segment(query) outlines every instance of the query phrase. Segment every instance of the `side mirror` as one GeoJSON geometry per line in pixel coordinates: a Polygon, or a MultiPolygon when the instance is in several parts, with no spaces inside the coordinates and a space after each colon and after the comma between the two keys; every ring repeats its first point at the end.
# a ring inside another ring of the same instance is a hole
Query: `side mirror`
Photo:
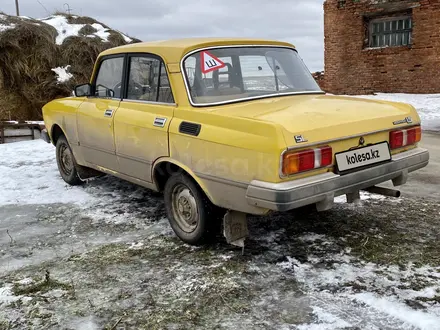
{"type": "Polygon", "coordinates": [[[91,87],[90,83],[86,83],[88,84],[84,84],[75,86],[74,91],[74,95],[77,97],[91,96],[91,87]]]}

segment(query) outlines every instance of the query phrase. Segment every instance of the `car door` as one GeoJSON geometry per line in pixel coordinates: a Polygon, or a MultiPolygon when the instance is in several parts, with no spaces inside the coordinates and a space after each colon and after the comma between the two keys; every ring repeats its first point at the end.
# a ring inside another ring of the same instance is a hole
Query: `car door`
{"type": "Polygon", "coordinates": [[[119,107],[121,100],[122,83],[123,79],[124,55],[119,55],[100,58],[98,65],[98,70],[94,78],[92,85],[92,96],[88,98],[79,108],[77,114],[77,121],[79,144],[85,161],[91,164],[101,166],[107,169],[118,171],[118,165],[114,137],[114,117],[119,107]]]}
{"type": "Polygon", "coordinates": [[[133,54],[128,56],[126,76],[127,81],[123,99],[115,115],[114,126],[116,152],[121,173],[148,182],[152,182],[151,173],[152,164],[158,158],[169,155],[168,136],[168,129],[176,106],[174,100],[165,65],[158,56],[147,54],[133,54]]]}

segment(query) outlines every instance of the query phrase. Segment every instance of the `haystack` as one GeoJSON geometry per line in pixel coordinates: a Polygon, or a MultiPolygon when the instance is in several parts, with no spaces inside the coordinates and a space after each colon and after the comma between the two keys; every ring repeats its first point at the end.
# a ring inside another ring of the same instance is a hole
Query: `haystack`
{"type": "Polygon", "coordinates": [[[39,20],[23,17],[10,16],[0,13],[0,120],[36,120],[41,119],[41,109],[44,104],[52,99],[71,95],[73,87],[77,84],[87,82],[90,77],[94,62],[99,53],[106,49],[130,43],[139,42],[139,40],[131,38],[89,17],[83,17],[72,15],[58,14],[39,20]]]}

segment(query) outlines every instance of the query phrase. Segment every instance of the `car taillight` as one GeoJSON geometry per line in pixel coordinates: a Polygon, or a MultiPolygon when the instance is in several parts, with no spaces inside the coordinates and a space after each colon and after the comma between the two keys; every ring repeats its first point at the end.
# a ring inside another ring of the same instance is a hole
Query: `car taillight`
{"type": "Polygon", "coordinates": [[[296,152],[286,152],[283,156],[282,171],[283,175],[289,175],[301,172],[328,166],[332,164],[333,160],[332,148],[329,146],[322,147],[313,149],[309,149],[296,152]]]}
{"type": "Polygon", "coordinates": [[[389,140],[390,144],[390,148],[393,149],[401,148],[406,146],[415,144],[421,140],[421,128],[422,127],[419,126],[408,129],[406,129],[398,130],[390,132],[389,140]]]}

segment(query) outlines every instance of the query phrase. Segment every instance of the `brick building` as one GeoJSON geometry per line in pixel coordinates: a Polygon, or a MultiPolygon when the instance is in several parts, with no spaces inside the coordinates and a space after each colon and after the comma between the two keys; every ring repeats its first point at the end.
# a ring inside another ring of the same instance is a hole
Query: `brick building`
{"type": "Polygon", "coordinates": [[[337,94],[366,94],[374,92],[429,93],[440,93],[440,0],[326,0],[324,4],[325,54],[325,91],[337,94]]]}

